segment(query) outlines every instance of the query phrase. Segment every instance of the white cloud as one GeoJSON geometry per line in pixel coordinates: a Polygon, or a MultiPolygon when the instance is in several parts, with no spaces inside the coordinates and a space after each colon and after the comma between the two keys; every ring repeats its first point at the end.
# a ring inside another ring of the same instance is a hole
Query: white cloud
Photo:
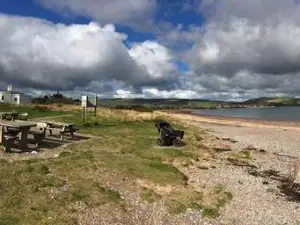
{"type": "Polygon", "coordinates": [[[147,98],[152,99],[150,98],[159,99],[178,98],[182,99],[199,98],[199,93],[195,91],[191,90],[181,90],[181,89],[166,91],[168,90],[160,90],[156,88],[143,88],[141,92],[142,93],[137,93],[132,90],[128,89],[118,89],[113,97],[118,98],[147,98]]]}
{"type": "Polygon", "coordinates": [[[300,71],[300,67],[299,63],[300,57],[300,29],[297,25],[283,21],[279,24],[275,25],[269,25],[253,24],[246,20],[239,20],[231,23],[225,28],[221,28],[213,24],[207,27],[207,31],[199,40],[193,49],[190,58],[195,69],[200,72],[213,73],[221,73],[225,75],[231,76],[242,70],[247,70],[255,73],[276,74],[294,73],[300,71]]]}
{"type": "Polygon", "coordinates": [[[72,25],[54,24],[43,20],[21,17],[14,17],[0,14],[0,31],[2,38],[0,45],[0,71],[2,82],[15,84],[23,87],[27,87],[39,89],[61,89],[68,90],[87,86],[94,81],[120,81],[127,85],[139,86],[142,85],[150,85],[159,81],[169,79],[169,74],[174,67],[170,61],[172,58],[166,48],[155,42],[147,42],[134,45],[132,49],[128,49],[122,42],[128,37],[123,34],[116,32],[114,26],[109,24],[102,27],[98,24],[93,22],[86,25],[72,25]]]}
{"type": "Polygon", "coordinates": [[[95,20],[103,24],[110,23],[114,23],[130,25],[139,23],[144,22],[149,19],[151,19],[152,14],[156,6],[156,0],[58,0],[36,0],[46,7],[55,9],[61,12],[71,12],[78,15],[86,16],[95,20]]]}
{"type": "Polygon", "coordinates": [[[139,66],[146,69],[149,74],[153,77],[157,79],[165,79],[175,73],[177,68],[174,63],[172,63],[173,58],[168,49],[154,41],[145,41],[147,42],[134,44],[129,51],[130,56],[135,59],[139,66]]]}
{"type": "Polygon", "coordinates": [[[233,0],[224,1],[210,0],[203,0],[200,5],[200,10],[206,17],[207,24],[197,33],[197,39],[191,50],[187,53],[186,58],[195,74],[190,82],[200,84],[213,93],[226,93],[238,99],[254,96],[256,96],[255,92],[261,95],[290,94],[296,94],[300,92],[294,87],[300,85],[300,18],[299,20],[300,4],[293,0],[282,1],[280,0],[255,0],[251,1],[233,0]]]}

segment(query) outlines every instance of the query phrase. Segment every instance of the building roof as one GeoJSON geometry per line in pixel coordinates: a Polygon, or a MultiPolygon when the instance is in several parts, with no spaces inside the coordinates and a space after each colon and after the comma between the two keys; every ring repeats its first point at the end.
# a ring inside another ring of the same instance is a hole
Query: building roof
{"type": "Polygon", "coordinates": [[[24,93],[12,91],[13,92],[5,91],[0,91],[1,94],[9,93],[10,94],[19,94],[23,95],[24,93]]]}

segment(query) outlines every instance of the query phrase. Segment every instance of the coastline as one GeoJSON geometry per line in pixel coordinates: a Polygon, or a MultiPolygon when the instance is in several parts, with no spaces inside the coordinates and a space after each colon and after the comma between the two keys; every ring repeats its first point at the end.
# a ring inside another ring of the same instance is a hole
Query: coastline
{"type": "Polygon", "coordinates": [[[238,126],[249,127],[256,127],[275,128],[279,128],[291,130],[300,130],[300,122],[290,121],[283,121],[267,120],[249,119],[234,117],[217,116],[201,115],[193,113],[191,110],[173,110],[169,111],[165,111],[165,112],[170,113],[175,117],[179,119],[188,120],[205,123],[224,125],[238,126]]]}
{"type": "MultiPolygon", "coordinates": [[[[289,195],[281,189],[282,184],[275,174],[279,174],[283,177],[289,177],[291,169],[300,162],[300,131],[300,122],[272,121],[268,121],[216,116],[205,116],[194,114],[190,111],[186,110],[167,112],[174,118],[194,125],[207,132],[208,136],[202,139],[203,144],[215,150],[212,157],[200,162],[209,169],[199,171],[194,167],[186,169],[185,172],[190,175],[189,181],[197,187],[201,186],[204,180],[206,185],[214,186],[216,184],[223,184],[229,191],[234,196],[230,204],[226,206],[219,220],[222,224],[280,224],[292,225],[299,222],[300,216],[299,197],[293,201],[289,199],[289,195]],[[228,163],[228,159],[234,160],[228,163]],[[270,172],[274,175],[268,176],[270,172]]],[[[292,192],[293,196],[299,196],[300,190],[292,192]]],[[[299,179],[295,185],[300,185],[300,171],[298,171],[299,179]]]]}

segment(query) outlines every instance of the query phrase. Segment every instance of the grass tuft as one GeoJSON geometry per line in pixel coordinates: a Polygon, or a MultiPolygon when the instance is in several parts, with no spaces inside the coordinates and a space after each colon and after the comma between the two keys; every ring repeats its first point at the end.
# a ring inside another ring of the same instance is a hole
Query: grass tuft
{"type": "Polygon", "coordinates": [[[153,203],[161,199],[163,197],[152,190],[147,188],[145,188],[143,187],[141,191],[140,196],[143,200],[149,202],[149,203],[153,203]]]}

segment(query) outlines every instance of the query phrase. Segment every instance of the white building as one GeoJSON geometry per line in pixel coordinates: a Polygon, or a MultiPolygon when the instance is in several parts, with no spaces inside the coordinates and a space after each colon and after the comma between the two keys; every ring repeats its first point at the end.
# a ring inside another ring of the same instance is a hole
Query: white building
{"type": "Polygon", "coordinates": [[[19,92],[14,92],[13,89],[12,85],[9,85],[7,91],[0,91],[0,103],[18,104],[27,104],[31,103],[31,97],[19,92]]]}

